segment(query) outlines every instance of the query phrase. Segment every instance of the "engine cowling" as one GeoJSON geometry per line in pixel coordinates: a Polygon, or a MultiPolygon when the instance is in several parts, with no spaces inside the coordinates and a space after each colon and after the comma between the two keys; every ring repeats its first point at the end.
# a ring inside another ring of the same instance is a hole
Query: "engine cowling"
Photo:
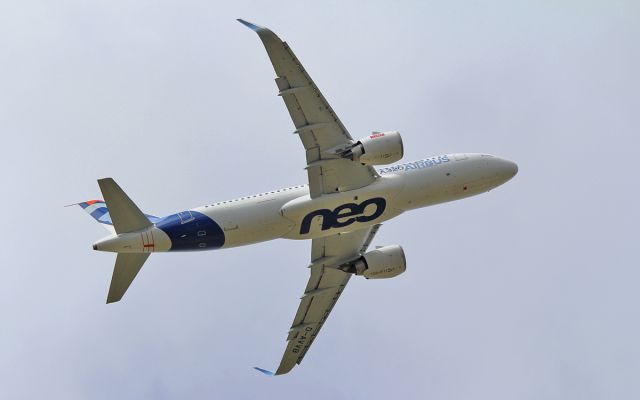
{"type": "Polygon", "coordinates": [[[358,140],[351,149],[349,156],[353,160],[366,165],[381,165],[390,164],[399,161],[403,156],[403,144],[401,136],[398,131],[390,131],[388,132],[375,132],[368,136],[358,140]]]}
{"type": "Polygon", "coordinates": [[[375,250],[365,253],[363,256],[356,260],[340,266],[339,269],[345,272],[361,275],[368,279],[381,279],[392,278],[406,271],[406,261],[404,252],[401,246],[397,245],[391,245],[378,248],[375,250]]]}

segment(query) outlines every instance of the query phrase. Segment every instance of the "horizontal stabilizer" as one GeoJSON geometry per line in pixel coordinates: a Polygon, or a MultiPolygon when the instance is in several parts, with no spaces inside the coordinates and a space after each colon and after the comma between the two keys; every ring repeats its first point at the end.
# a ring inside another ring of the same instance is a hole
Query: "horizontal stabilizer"
{"type": "Polygon", "coordinates": [[[107,304],[119,301],[123,296],[149,256],[149,253],[118,253],[115,265],[107,299],[107,304]]]}
{"type": "Polygon", "coordinates": [[[149,220],[118,185],[111,177],[97,180],[103,195],[110,215],[111,221],[117,234],[124,233],[140,230],[151,226],[152,224],[149,220]]]}

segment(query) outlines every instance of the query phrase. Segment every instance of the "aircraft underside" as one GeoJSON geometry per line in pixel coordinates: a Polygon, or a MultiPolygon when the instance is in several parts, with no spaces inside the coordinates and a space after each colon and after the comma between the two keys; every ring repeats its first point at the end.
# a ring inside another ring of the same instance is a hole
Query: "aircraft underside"
{"type": "MultiPolygon", "coordinates": [[[[174,251],[198,251],[230,248],[281,238],[311,241],[310,263],[300,263],[310,267],[310,275],[287,337],[287,346],[275,375],[286,373],[301,362],[351,277],[355,275],[371,279],[393,278],[406,270],[406,257],[401,245],[390,245],[368,250],[382,223],[410,210],[473,196],[490,190],[506,182],[517,173],[517,164],[488,154],[459,153],[439,155],[397,165],[404,154],[404,144],[398,131],[376,132],[358,139],[353,139],[289,46],[268,29],[239,19],[243,24],[257,33],[266,49],[276,74],[277,93],[283,100],[295,127],[294,131],[304,147],[308,184],[216,203],[176,213],[162,218],[143,213],[111,177],[98,180],[104,199],[77,203],[90,215],[110,231],[110,235],[94,243],[94,250],[118,253],[106,303],[120,301],[151,253],[174,251]]],[[[274,374],[259,367],[260,372],[274,374]]]]}

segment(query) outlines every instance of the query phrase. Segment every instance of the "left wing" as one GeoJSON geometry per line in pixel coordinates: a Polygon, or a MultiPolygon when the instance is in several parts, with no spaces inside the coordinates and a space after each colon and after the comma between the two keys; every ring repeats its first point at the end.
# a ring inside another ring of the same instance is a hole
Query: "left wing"
{"type": "MultiPolygon", "coordinates": [[[[288,343],[281,362],[274,375],[286,374],[297,364],[301,362],[326,320],[352,275],[335,268],[340,265],[353,260],[357,258],[366,251],[381,224],[374,226],[346,233],[341,233],[323,238],[313,239],[312,245],[310,270],[311,274],[287,338],[288,343]]],[[[264,373],[271,374],[266,370],[255,368],[264,373]]]]}
{"type": "Polygon", "coordinates": [[[306,156],[310,195],[312,198],[326,194],[356,189],[366,186],[375,180],[378,175],[374,168],[342,157],[338,155],[351,148],[354,142],[351,136],[329,104],[288,45],[269,29],[239,19],[238,21],[256,32],[262,41],[277,75],[276,82],[281,96],[288,110],[296,129],[294,133],[300,137],[306,152],[306,156]]]}

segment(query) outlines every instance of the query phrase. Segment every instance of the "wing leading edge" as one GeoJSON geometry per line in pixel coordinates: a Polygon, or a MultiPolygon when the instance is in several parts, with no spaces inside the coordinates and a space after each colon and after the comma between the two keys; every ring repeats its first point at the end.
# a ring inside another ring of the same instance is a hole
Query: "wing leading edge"
{"type": "Polygon", "coordinates": [[[375,180],[378,175],[373,167],[363,165],[357,162],[339,157],[336,153],[343,149],[348,148],[353,144],[353,139],[329,104],[288,45],[269,29],[238,19],[243,24],[256,32],[262,41],[277,75],[275,80],[282,98],[288,110],[296,129],[294,133],[299,136],[305,148],[310,194],[312,198],[325,194],[351,190],[366,186],[375,180]]]}

